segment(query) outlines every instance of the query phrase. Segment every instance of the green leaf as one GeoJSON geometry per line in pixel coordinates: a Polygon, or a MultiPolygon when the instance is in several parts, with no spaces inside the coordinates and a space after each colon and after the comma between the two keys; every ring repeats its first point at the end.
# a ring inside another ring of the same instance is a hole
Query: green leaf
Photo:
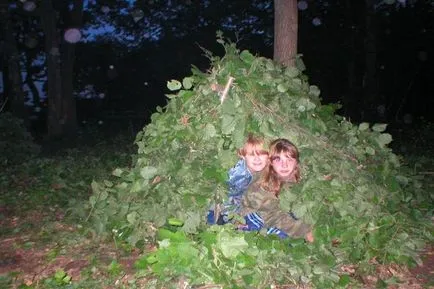
{"type": "Polygon", "coordinates": [[[301,98],[296,102],[296,106],[297,105],[299,111],[303,112],[304,111],[308,111],[312,110],[316,108],[316,106],[312,101],[307,98],[303,98],[305,97],[301,98]]]}
{"type": "Polygon", "coordinates": [[[221,126],[222,134],[226,135],[230,135],[234,130],[236,124],[235,119],[235,117],[230,115],[224,115],[222,118],[221,126]]]}
{"type": "Polygon", "coordinates": [[[143,167],[140,171],[140,175],[145,179],[148,180],[156,176],[158,169],[154,167],[150,166],[145,166],[147,167],[143,167]]]}
{"type": "Polygon", "coordinates": [[[173,232],[169,230],[164,228],[160,228],[157,233],[158,240],[161,240],[168,239],[172,242],[175,243],[182,242],[186,242],[189,240],[184,232],[180,231],[173,232]]]}
{"type": "Polygon", "coordinates": [[[297,77],[300,73],[299,69],[297,67],[293,66],[288,66],[290,67],[286,67],[285,72],[285,74],[291,78],[293,78],[297,77]]]}
{"type": "Polygon", "coordinates": [[[404,186],[408,185],[409,181],[409,178],[405,176],[401,175],[396,175],[395,179],[396,177],[396,179],[399,183],[400,184],[404,186]]]}
{"type": "Polygon", "coordinates": [[[153,264],[159,261],[158,260],[158,259],[156,254],[154,253],[149,254],[146,258],[146,260],[145,258],[147,264],[153,264]]]}
{"type": "Polygon", "coordinates": [[[96,197],[97,196],[93,195],[91,197],[90,195],[89,202],[92,207],[94,207],[96,203],[96,197]]]}
{"type": "Polygon", "coordinates": [[[184,102],[191,98],[191,96],[195,95],[195,92],[190,90],[182,90],[179,92],[179,96],[182,97],[182,98],[184,102]]]}
{"type": "Polygon", "coordinates": [[[248,248],[248,243],[247,243],[242,235],[236,236],[232,236],[228,233],[226,232],[222,232],[218,237],[218,242],[217,244],[219,248],[222,252],[225,257],[228,258],[234,258],[239,254],[248,248]]]}
{"type": "Polygon", "coordinates": [[[375,124],[372,126],[372,130],[378,132],[382,132],[386,130],[387,126],[387,124],[375,124]]]}
{"type": "Polygon", "coordinates": [[[191,77],[185,77],[182,82],[183,87],[188,90],[192,88],[193,86],[194,79],[191,77]]]}
{"type": "Polygon", "coordinates": [[[319,97],[320,93],[320,89],[316,86],[315,85],[311,85],[309,88],[309,94],[315,97],[319,97]]]}
{"type": "Polygon", "coordinates": [[[134,181],[130,189],[131,194],[132,193],[136,193],[142,190],[142,184],[143,182],[139,180],[135,180],[137,181],[134,181]]]}
{"type": "MultiPolygon", "coordinates": [[[[379,289],[386,289],[388,286],[388,284],[383,280],[379,278],[378,279],[376,284],[376,288],[379,289]]],[[[384,0],[387,1],[389,0],[384,0]]]]}
{"type": "Polygon", "coordinates": [[[108,269],[107,269],[110,274],[114,276],[119,275],[122,271],[122,265],[115,260],[111,260],[113,261],[109,264],[108,269]]]}
{"type": "Polygon", "coordinates": [[[388,144],[393,140],[391,135],[388,133],[383,133],[378,136],[377,141],[381,147],[383,147],[388,144]]]}
{"type": "Polygon", "coordinates": [[[289,88],[287,84],[286,83],[282,83],[277,86],[277,90],[282,93],[286,92],[286,90],[287,92],[289,88]]]}
{"type": "Polygon", "coordinates": [[[71,281],[72,277],[68,275],[66,276],[62,279],[62,283],[65,284],[69,284],[71,281]]]}
{"type": "Polygon", "coordinates": [[[306,70],[306,67],[301,57],[302,57],[302,54],[297,54],[296,57],[295,61],[295,65],[299,70],[300,71],[302,72],[306,70]]]}
{"type": "Polygon", "coordinates": [[[112,176],[113,175],[117,177],[120,177],[122,175],[123,171],[122,169],[118,168],[117,168],[112,172],[112,176]]]}
{"type": "Polygon", "coordinates": [[[127,219],[130,224],[134,225],[134,224],[136,221],[139,215],[138,214],[136,211],[134,211],[132,212],[127,215],[127,219]]]}
{"type": "Polygon", "coordinates": [[[361,123],[360,122],[358,129],[360,131],[364,131],[369,129],[370,125],[369,123],[365,122],[361,123]]]}
{"type": "Polygon", "coordinates": [[[371,146],[370,148],[369,146],[365,148],[365,152],[369,155],[375,155],[375,151],[371,146]]]}
{"type": "Polygon", "coordinates": [[[205,139],[209,139],[216,136],[216,130],[213,124],[209,123],[205,126],[204,133],[204,137],[205,139]]]}
{"type": "Polygon", "coordinates": [[[196,212],[190,211],[186,213],[186,217],[182,230],[183,231],[187,233],[197,233],[197,230],[201,223],[203,216],[198,212],[196,212]]]}
{"type": "Polygon", "coordinates": [[[255,59],[255,57],[247,50],[243,50],[240,54],[240,56],[241,60],[242,60],[248,64],[251,64],[255,59]]]}
{"type": "Polygon", "coordinates": [[[272,60],[267,60],[266,63],[266,69],[270,71],[271,71],[275,70],[275,66],[272,60]]]}
{"type": "Polygon", "coordinates": [[[54,277],[57,281],[63,281],[61,280],[67,276],[66,272],[62,269],[60,269],[56,271],[54,277]]]}
{"type": "Polygon", "coordinates": [[[167,88],[172,91],[175,91],[181,89],[182,85],[178,80],[169,80],[171,81],[167,81],[167,88]]]}
{"type": "MultiPolygon", "coordinates": [[[[149,263],[148,263],[146,259],[150,256],[144,256],[142,257],[141,257],[137,260],[136,260],[134,264],[134,268],[136,268],[138,270],[143,270],[147,268],[149,263]]],[[[155,262],[157,261],[156,259],[155,262]]]]}
{"type": "Polygon", "coordinates": [[[351,280],[349,276],[347,275],[341,275],[338,283],[340,287],[344,287],[344,288],[349,284],[351,280]]]}
{"type": "Polygon", "coordinates": [[[185,222],[179,219],[175,218],[171,217],[173,218],[169,218],[168,221],[169,225],[176,226],[180,227],[183,226],[184,223],[185,222]]]}
{"type": "Polygon", "coordinates": [[[100,185],[99,183],[93,180],[91,183],[91,187],[94,194],[98,194],[101,190],[100,185]]]}
{"type": "Polygon", "coordinates": [[[100,193],[99,200],[102,201],[106,200],[108,196],[108,192],[107,191],[103,191],[100,193]]]}
{"type": "Polygon", "coordinates": [[[165,96],[169,99],[173,99],[178,97],[178,95],[176,94],[165,94],[165,96]]]}

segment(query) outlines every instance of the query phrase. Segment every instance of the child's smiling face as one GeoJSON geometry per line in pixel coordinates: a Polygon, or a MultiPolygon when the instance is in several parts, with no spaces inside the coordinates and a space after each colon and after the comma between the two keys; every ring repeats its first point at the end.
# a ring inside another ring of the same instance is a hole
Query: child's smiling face
{"type": "Polygon", "coordinates": [[[253,173],[262,171],[266,166],[268,163],[268,151],[264,150],[262,146],[256,146],[248,146],[246,149],[246,153],[244,157],[247,166],[249,170],[249,171],[253,173]]]}

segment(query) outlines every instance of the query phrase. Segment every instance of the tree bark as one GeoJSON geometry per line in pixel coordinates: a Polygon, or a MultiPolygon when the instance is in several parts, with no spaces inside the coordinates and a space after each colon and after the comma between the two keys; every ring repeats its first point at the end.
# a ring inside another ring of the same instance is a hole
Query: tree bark
{"type": "Polygon", "coordinates": [[[298,21],[298,15],[297,0],[274,0],[274,54],[273,59],[278,62],[286,66],[295,66],[295,59],[297,52],[297,43],[298,21]]]}
{"type": "Polygon", "coordinates": [[[63,114],[62,99],[61,78],[60,55],[60,45],[57,30],[57,19],[52,0],[43,0],[42,5],[41,21],[43,24],[43,28],[45,36],[45,48],[47,68],[47,83],[48,111],[47,124],[48,136],[51,138],[55,138],[62,137],[63,133],[63,125],[65,121],[63,114]]]}
{"type": "Polygon", "coordinates": [[[4,56],[3,54],[2,65],[2,78],[3,88],[3,92],[4,93],[0,94],[0,113],[6,110],[6,106],[8,105],[8,97],[7,97],[9,89],[8,78],[9,78],[8,69],[6,58],[5,54],[4,56]]]}
{"type": "MultiPolygon", "coordinates": [[[[64,133],[70,135],[75,134],[77,128],[76,105],[74,94],[73,86],[74,72],[75,50],[76,45],[63,40],[62,45],[62,88],[63,100],[62,104],[63,108],[65,124],[64,125],[64,133]]],[[[73,27],[81,27],[82,23],[83,0],[73,0],[73,9],[70,16],[71,17],[69,25],[73,27]]]]}
{"type": "Polygon", "coordinates": [[[25,119],[24,94],[22,84],[22,80],[19,55],[17,45],[12,24],[7,10],[1,5],[1,23],[4,29],[5,41],[5,60],[7,63],[7,82],[6,87],[8,88],[5,100],[9,102],[8,106],[13,115],[19,118],[25,119]]]}

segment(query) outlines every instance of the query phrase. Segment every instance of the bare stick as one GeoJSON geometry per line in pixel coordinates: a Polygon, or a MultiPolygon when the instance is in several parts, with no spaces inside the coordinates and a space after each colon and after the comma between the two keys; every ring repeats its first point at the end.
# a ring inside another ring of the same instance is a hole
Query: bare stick
{"type": "Polygon", "coordinates": [[[225,99],[234,80],[234,78],[233,77],[229,77],[228,82],[227,82],[223,91],[221,94],[220,99],[221,105],[225,99]]]}

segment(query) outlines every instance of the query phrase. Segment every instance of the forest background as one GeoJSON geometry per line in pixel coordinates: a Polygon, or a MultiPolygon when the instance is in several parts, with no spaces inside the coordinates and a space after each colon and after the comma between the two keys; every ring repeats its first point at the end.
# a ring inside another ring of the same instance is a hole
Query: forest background
{"type": "MultiPolygon", "coordinates": [[[[187,74],[192,64],[204,70],[208,68],[209,63],[202,49],[207,49],[218,55],[224,52],[216,42],[216,31],[220,30],[227,37],[237,43],[238,47],[269,58],[273,56],[274,14],[273,1],[76,1],[2,1],[2,87],[0,102],[8,110],[32,123],[33,130],[57,137],[76,133],[78,124],[105,121],[119,123],[135,119],[139,128],[147,121],[157,105],[165,105],[166,81],[187,74]]],[[[421,118],[432,120],[431,109],[433,105],[432,58],[433,40],[432,1],[425,0],[411,1],[292,1],[298,11],[298,35],[294,40],[306,66],[310,82],[320,87],[323,103],[342,103],[340,114],[356,122],[365,121],[386,122],[392,124],[409,124],[421,118]]]]}

